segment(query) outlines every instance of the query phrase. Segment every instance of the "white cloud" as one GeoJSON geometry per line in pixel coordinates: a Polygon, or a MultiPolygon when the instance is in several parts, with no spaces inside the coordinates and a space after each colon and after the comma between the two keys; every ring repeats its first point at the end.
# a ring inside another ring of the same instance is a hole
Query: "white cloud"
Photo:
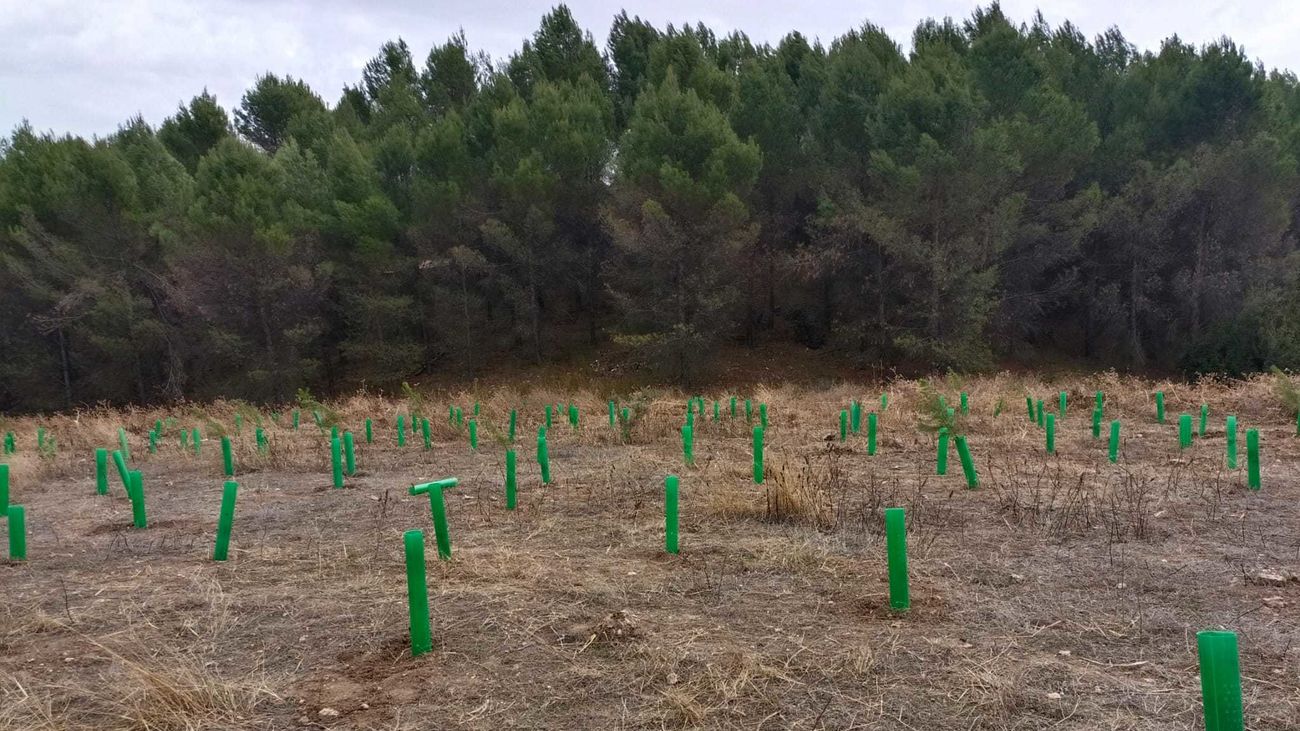
{"type": "MultiPolygon", "coordinates": [[[[556,0],[369,0],[114,0],[106,3],[69,0],[0,0],[0,131],[11,129],[25,117],[39,130],[105,135],[136,112],[156,124],[206,86],[226,107],[233,107],[258,74],[268,70],[305,79],[327,102],[336,100],[344,84],[357,83],[362,66],[386,39],[404,36],[420,61],[429,48],[463,27],[471,44],[501,59],[517,49],[556,0]]],[[[1042,2],[1044,15],[1055,25],[1069,18],[1090,38],[1115,24],[1139,47],[1153,49],[1172,33],[1198,45],[1228,34],[1269,67],[1300,68],[1300,52],[1291,41],[1300,34],[1300,15],[1294,12],[1293,0],[1258,0],[1248,6],[1226,1],[1150,0],[1146,3],[1072,0],[1003,0],[1004,11],[1026,22],[1042,2]]],[[[917,22],[927,17],[967,17],[980,0],[831,1],[808,3],[768,0],[719,0],[706,4],[684,0],[660,0],[627,10],[657,24],[703,21],[720,34],[739,27],[757,41],[774,42],[794,28],[824,42],[868,20],[882,26],[905,47],[917,22]]],[[[624,4],[597,0],[570,0],[575,17],[603,43],[612,18],[624,4]]]]}

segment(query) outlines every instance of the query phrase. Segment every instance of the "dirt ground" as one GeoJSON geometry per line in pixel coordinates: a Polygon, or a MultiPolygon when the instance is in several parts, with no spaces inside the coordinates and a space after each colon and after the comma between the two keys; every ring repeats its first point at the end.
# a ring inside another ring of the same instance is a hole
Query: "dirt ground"
{"type": "Polygon", "coordinates": [[[729,392],[706,393],[706,415],[697,418],[695,467],[684,466],[679,435],[686,395],[665,391],[618,395],[637,414],[627,440],[607,422],[605,392],[537,389],[431,394],[423,404],[359,396],[328,405],[358,437],[359,473],[331,489],[328,439],[304,412],[299,431],[264,414],[271,454],[256,453],[250,410],[235,441],[240,486],[229,562],[210,560],[223,481],[218,433],[233,430],[234,403],[126,413],[99,411],[0,422],[18,435],[10,501],[27,506],[28,561],[0,563],[0,729],[1033,729],[1202,729],[1195,632],[1222,627],[1239,633],[1247,729],[1300,729],[1300,438],[1269,377],[1242,383],[1158,384],[1099,374],[1053,384],[1005,374],[938,386],[955,406],[959,389],[970,392],[971,415],[962,419],[980,475],[980,489],[967,491],[955,450],[946,476],[934,475],[935,435],[921,428],[926,398],[919,383],[758,386],[734,395],[769,404],[766,485],[752,483],[749,427],[727,415],[729,392]],[[410,657],[402,533],[425,528],[434,651],[410,657]],[[94,494],[93,449],[115,445],[117,426],[126,426],[147,497],[149,527],[133,529],[129,502],[112,468],[109,495],[94,494]],[[912,608],[902,615],[888,611],[882,510],[893,505],[907,508],[912,608]],[[427,499],[407,494],[408,485],[445,476],[461,479],[447,495],[454,558],[438,561],[427,499]],[[558,417],[549,434],[554,483],[543,488],[533,454],[545,403],[573,403],[582,409],[578,431],[558,417]],[[1062,387],[1071,399],[1051,457],[1025,412],[1025,394],[1041,397],[1052,413],[1062,387]],[[681,475],[681,554],[663,552],[663,478],[681,475]],[[518,406],[519,506],[504,509],[504,423],[518,406]],[[1106,417],[1124,423],[1118,465],[1089,431],[1095,389],[1106,392],[1106,417]],[[415,407],[432,421],[433,447],[395,444],[395,417],[415,407]],[[1261,429],[1263,489],[1245,489],[1245,428],[1261,429]],[[447,422],[447,404],[470,408],[481,401],[479,450],[447,422]],[[1196,412],[1210,406],[1209,429],[1189,450],[1178,449],[1177,414],[1196,412]],[[1224,414],[1239,416],[1242,470],[1225,469],[1224,414]],[[838,414],[854,398],[864,401],[863,432],[838,442],[838,414]],[[867,455],[866,411],[878,410],[882,390],[891,400],[880,417],[879,453],[867,455]],[[206,435],[201,456],[179,448],[178,429],[198,426],[206,435]],[[157,454],[147,454],[144,435],[162,417],[173,417],[157,454]],[[1168,396],[1169,423],[1155,424],[1150,393],[1161,387],[1168,396]],[[37,456],[36,428],[56,437],[57,456],[37,456]],[[374,444],[361,437],[366,417],[374,419],[374,444]]]}

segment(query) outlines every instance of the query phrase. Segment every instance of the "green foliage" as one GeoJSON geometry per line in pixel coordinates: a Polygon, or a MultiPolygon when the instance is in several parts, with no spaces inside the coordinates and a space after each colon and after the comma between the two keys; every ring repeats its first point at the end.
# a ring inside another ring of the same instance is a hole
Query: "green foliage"
{"type": "Polygon", "coordinates": [[[921,407],[918,428],[924,432],[936,433],[942,428],[946,428],[953,437],[964,434],[964,422],[960,409],[949,405],[941,390],[936,387],[929,378],[920,383],[921,407]]]}
{"type": "Polygon", "coordinates": [[[1276,396],[1286,409],[1288,413],[1300,414],[1300,390],[1289,375],[1275,365],[1271,370],[1274,377],[1274,392],[1276,396]]]}
{"type": "Polygon", "coordinates": [[[328,429],[342,424],[342,417],[338,412],[316,399],[307,388],[299,388],[296,395],[296,403],[301,411],[312,416],[316,421],[319,427],[323,429],[328,429]]]}

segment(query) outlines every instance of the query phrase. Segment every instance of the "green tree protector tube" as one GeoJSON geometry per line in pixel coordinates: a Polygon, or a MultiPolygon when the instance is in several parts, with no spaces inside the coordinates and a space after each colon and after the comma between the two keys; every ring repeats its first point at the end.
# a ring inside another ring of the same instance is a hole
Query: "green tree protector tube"
{"type": "Polygon", "coordinates": [[[11,454],[16,452],[16,439],[15,435],[11,430],[5,434],[4,443],[4,453],[11,454]]]}
{"type": "Polygon", "coordinates": [[[373,434],[372,419],[366,418],[364,423],[366,444],[370,444],[373,443],[373,434]]]}
{"type": "Polygon", "coordinates": [[[614,400],[608,400],[608,418],[610,426],[615,426],[616,420],[616,406],[614,400]]]}
{"type": "Polygon", "coordinates": [[[6,510],[8,528],[9,558],[15,561],[25,560],[27,556],[25,518],[25,510],[23,505],[9,505],[6,510]]]}
{"type": "Polygon", "coordinates": [[[194,453],[197,455],[201,454],[202,448],[202,435],[200,430],[198,427],[194,427],[192,431],[191,440],[194,453]]]}
{"type": "Polygon", "coordinates": [[[1094,408],[1092,415],[1092,437],[1095,439],[1099,438],[1100,434],[1100,427],[1103,414],[1101,408],[1094,408]]]}
{"type": "Polygon", "coordinates": [[[1039,428],[1044,428],[1045,423],[1044,414],[1044,403],[1042,399],[1038,399],[1036,403],[1036,423],[1039,428]]]}
{"type": "Polygon", "coordinates": [[[213,554],[213,561],[227,561],[229,544],[233,523],[238,486],[237,482],[227,480],[224,484],[223,493],[218,522],[216,541],[213,554]]]}
{"type": "Polygon", "coordinates": [[[1179,444],[1180,448],[1185,449],[1191,446],[1192,442],[1192,417],[1188,414],[1181,414],[1179,418],[1179,444]]]}
{"type": "Polygon", "coordinates": [[[354,437],[350,431],[345,431],[343,435],[343,439],[345,462],[345,472],[347,476],[352,476],[355,472],[355,448],[354,437]]]}
{"type": "Polygon", "coordinates": [[[237,435],[242,433],[243,418],[241,414],[236,413],[234,417],[235,429],[237,435]]]}
{"type": "Polygon", "coordinates": [[[730,399],[730,417],[735,418],[737,414],[737,400],[735,396],[731,396],[730,399]]]}
{"type": "Polygon", "coordinates": [[[910,607],[910,599],[906,544],[906,524],[904,507],[886,508],[885,513],[889,581],[889,601],[891,610],[904,611],[910,607]]]}
{"type": "Polygon", "coordinates": [[[406,438],[406,429],[405,418],[403,414],[397,414],[397,443],[399,447],[405,446],[406,438]]]}
{"type": "MultiPolygon", "coordinates": [[[[96,493],[102,495],[107,494],[108,490],[108,472],[107,468],[108,456],[108,450],[104,448],[97,448],[95,451],[95,467],[96,493]]],[[[0,508],[3,508],[3,503],[0,503],[0,508]]]]}
{"type": "Polygon", "coordinates": [[[1027,395],[1026,397],[1026,402],[1028,418],[1031,422],[1035,422],[1035,417],[1034,402],[1032,397],[1027,395]]]}
{"type": "Polygon", "coordinates": [[[420,425],[421,431],[422,433],[423,447],[426,451],[431,449],[431,445],[430,426],[427,418],[421,418],[420,425]]]}
{"type": "Polygon", "coordinates": [[[506,476],[505,480],[506,508],[509,510],[515,510],[517,501],[517,479],[516,475],[517,461],[516,453],[513,449],[506,452],[506,476]]]}
{"type": "Polygon", "coordinates": [[[1157,422],[1162,424],[1165,423],[1165,395],[1163,391],[1158,391],[1155,393],[1156,415],[1157,422]]]}
{"type": "Polygon", "coordinates": [[[1202,631],[1197,633],[1197,643],[1206,731],[1244,731],[1243,706],[1237,637],[1235,633],[1226,631],[1202,631]]]}
{"type": "Polygon", "coordinates": [[[1055,454],[1056,415],[1050,413],[1045,415],[1046,423],[1045,435],[1046,439],[1046,452],[1049,454],[1055,454]]]}
{"type": "Polygon", "coordinates": [[[746,415],[747,423],[752,423],[753,412],[751,399],[745,399],[745,411],[746,415]]]}
{"type": "Polygon", "coordinates": [[[665,480],[665,548],[667,553],[674,554],[679,554],[679,534],[678,530],[679,508],[678,500],[679,486],[679,478],[674,475],[668,475],[665,480]]]}
{"type": "Polygon", "coordinates": [[[1095,404],[1094,408],[1097,410],[1100,410],[1104,412],[1104,391],[1099,390],[1095,392],[1095,404]]]}
{"type": "Polygon", "coordinates": [[[517,423],[517,409],[512,409],[510,413],[508,439],[512,444],[515,440],[516,429],[517,423]]]}
{"type": "Polygon", "coordinates": [[[341,443],[338,437],[331,437],[331,455],[332,483],[334,488],[337,489],[344,487],[341,443]]]}
{"type": "Polygon", "coordinates": [[[118,431],[119,445],[125,459],[129,462],[131,461],[131,457],[128,438],[124,429],[119,426],[118,431]]]}
{"type": "Polygon", "coordinates": [[[37,441],[38,451],[42,451],[45,447],[46,429],[43,427],[38,427],[37,432],[37,441]]]}
{"type": "Polygon", "coordinates": [[[264,429],[260,426],[256,428],[255,436],[257,449],[259,453],[265,455],[268,451],[269,446],[264,429]]]}
{"type": "Polygon", "coordinates": [[[464,425],[464,416],[463,411],[460,407],[456,407],[456,423],[458,427],[464,425]]]}
{"type": "Polygon", "coordinates": [[[409,626],[412,656],[417,656],[427,653],[432,649],[428,592],[426,580],[426,573],[423,532],[419,530],[411,530],[404,533],[404,548],[408,590],[409,626]]]}
{"type": "Polygon", "coordinates": [[[1261,475],[1259,451],[1259,434],[1257,429],[1248,429],[1246,433],[1247,439],[1247,453],[1248,485],[1251,490],[1259,490],[1261,486],[1261,475]]]}
{"type": "Polygon", "coordinates": [[[1120,420],[1116,419],[1111,421],[1110,426],[1110,433],[1108,451],[1108,458],[1111,463],[1117,463],[1119,446],[1121,425],[1120,420]]]}
{"type": "Polygon", "coordinates": [[[755,484],[763,484],[764,480],[763,449],[764,451],[764,429],[760,426],[756,426],[753,430],[752,438],[753,464],[753,477],[755,484]]]}
{"type": "Polygon", "coordinates": [[[958,435],[955,440],[958,453],[963,470],[964,475],[967,483],[968,489],[976,489],[978,486],[978,476],[966,440],[964,436],[958,435]]]}
{"type": "Polygon", "coordinates": [[[133,524],[136,529],[143,529],[147,527],[147,522],[145,500],[145,494],[143,488],[142,474],[138,471],[129,472],[130,488],[128,492],[132,502],[133,524]]]}
{"type": "Polygon", "coordinates": [[[469,438],[471,450],[476,451],[478,446],[477,423],[477,419],[472,419],[468,422],[469,426],[469,438]]]}
{"type": "Polygon", "coordinates": [[[545,425],[549,431],[552,426],[552,407],[549,403],[545,408],[545,425]]]}
{"type": "Polygon", "coordinates": [[[1059,418],[1063,420],[1066,416],[1067,408],[1067,392],[1062,390],[1059,394],[1059,418]]]}
{"type": "Polygon", "coordinates": [[[150,431],[149,433],[148,450],[150,454],[156,454],[157,452],[158,441],[159,435],[157,431],[150,431]]]}
{"type": "Polygon", "coordinates": [[[0,514],[4,514],[4,512],[10,503],[10,470],[8,464],[0,463],[0,514]]]}
{"type": "Polygon", "coordinates": [[[221,445],[223,465],[223,473],[226,477],[230,477],[234,476],[234,467],[232,447],[229,437],[221,436],[221,445]]]}
{"type": "Polygon", "coordinates": [[[766,403],[760,403],[759,407],[760,413],[760,421],[761,425],[764,429],[768,428],[768,407],[766,403]]]}
{"type": "Polygon", "coordinates": [[[682,443],[685,465],[689,466],[694,464],[693,451],[693,428],[689,425],[684,425],[681,430],[682,443]]]}
{"type": "Polygon", "coordinates": [[[124,489],[129,495],[130,491],[130,478],[128,469],[124,458],[119,451],[115,450],[112,454],[112,459],[116,467],[124,489]]]}
{"type": "Polygon", "coordinates": [[[549,453],[547,440],[544,434],[538,437],[538,445],[537,449],[539,466],[541,471],[542,483],[546,485],[550,484],[550,474],[549,453]]]}
{"type": "Polygon", "coordinates": [[[720,411],[719,407],[719,403],[716,399],[713,402],[713,421],[715,422],[719,421],[719,415],[720,411]]]}
{"type": "Polygon", "coordinates": [[[686,415],[686,425],[693,429],[694,425],[694,415],[693,411],[688,408],[686,415]]]}
{"type": "Polygon", "coordinates": [[[938,440],[936,456],[936,474],[941,476],[946,474],[948,461],[950,436],[947,427],[940,427],[938,434],[938,440]]]}
{"type": "Polygon", "coordinates": [[[580,427],[580,412],[578,407],[574,404],[569,404],[569,421],[572,428],[576,429],[580,427]]]}
{"type": "Polygon", "coordinates": [[[963,391],[960,394],[960,408],[962,415],[969,415],[969,404],[967,392],[963,391]]]}
{"type": "Polygon", "coordinates": [[[481,404],[476,401],[474,405],[473,411],[473,415],[476,417],[480,415],[481,404]]]}
{"type": "Polygon", "coordinates": [[[859,434],[861,426],[861,404],[855,398],[851,403],[850,410],[851,430],[853,434],[859,434]]]}
{"type": "Polygon", "coordinates": [[[839,413],[839,439],[842,443],[846,440],[848,431],[848,410],[841,410],[839,413]]]}
{"type": "Polygon", "coordinates": [[[448,421],[449,425],[454,426],[456,418],[455,414],[456,410],[454,405],[448,405],[449,419],[448,421]]]}
{"type": "Polygon", "coordinates": [[[882,393],[880,399],[881,411],[887,410],[888,406],[888,393],[882,393]]]}
{"type": "Polygon", "coordinates": [[[447,520],[444,490],[455,487],[458,483],[457,478],[446,478],[441,480],[414,486],[409,490],[411,495],[427,494],[430,500],[430,507],[435,529],[437,547],[440,560],[450,560],[452,553],[451,542],[447,520]]]}
{"type": "Polygon", "coordinates": [[[1202,403],[1200,411],[1200,415],[1197,434],[1200,437],[1204,437],[1206,432],[1209,409],[1208,404],[1202,403]]]}
{"type": "Polygon", "coordinates": [[[868,413],[868,445],[867,452],[869,456],[875,456],[877,448],[877,436],[878,418],[875,411],[868,413]]]}
{"type": "Polygon", "coordinates": [[[292,429],[296,431],[299,429],[300,423],[300,411],[295,409],[292,413],[292,429]]]}
{"type": "Polygon", "coordinates": [[[1238,465],[1238,449],[1237,420],[1234,414],[1226,417],[1225,435],[1226,433],[1226,456],[1228,469],[1237,469],[1238,465]]]}

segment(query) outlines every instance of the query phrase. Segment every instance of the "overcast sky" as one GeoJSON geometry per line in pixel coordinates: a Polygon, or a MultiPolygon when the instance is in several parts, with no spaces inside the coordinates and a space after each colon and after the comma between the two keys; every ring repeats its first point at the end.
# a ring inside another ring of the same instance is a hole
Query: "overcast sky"
{"type": "MultiPolygon", "coordinates": [[[[553,2],[521,0],[0,0],[0,133],[6,134],[25,118],[39,131],[70,132],[87,136],[111,134],[125,118],[140,113],[155,126],[206,86],[229,110],[258,74],[268,70],[303,78],[329,103],[336,101],[344,84],[357,82],[361,68],[385,40],[405,37],[420,64],[430,48],[463,27],[471,46],[504,59],[530,35],[553,2]]],[[[1017,21],[1028,21],[1039,7],[1054,26],[1069,18],[1090,38],[1116,24],[1138,48],[1153,49],[1173,33],[1198,45],[1228,34],[1268,68],[1300,68],[1300,13],[1294,0],[1002,0],[1003,9],[1017,21]]],[[[720,35],[732,29],[742,29],[754,42],[774,42],[793,29],[826,42],[867,20],[882,26],[905,47],[917,22],[927,17],[967,18],[979,0],[770,0],[654,1],[570,0],[569,7],[602,47],[612,19],[621,7],[658,25],[702,21],[720,35]]]]}

